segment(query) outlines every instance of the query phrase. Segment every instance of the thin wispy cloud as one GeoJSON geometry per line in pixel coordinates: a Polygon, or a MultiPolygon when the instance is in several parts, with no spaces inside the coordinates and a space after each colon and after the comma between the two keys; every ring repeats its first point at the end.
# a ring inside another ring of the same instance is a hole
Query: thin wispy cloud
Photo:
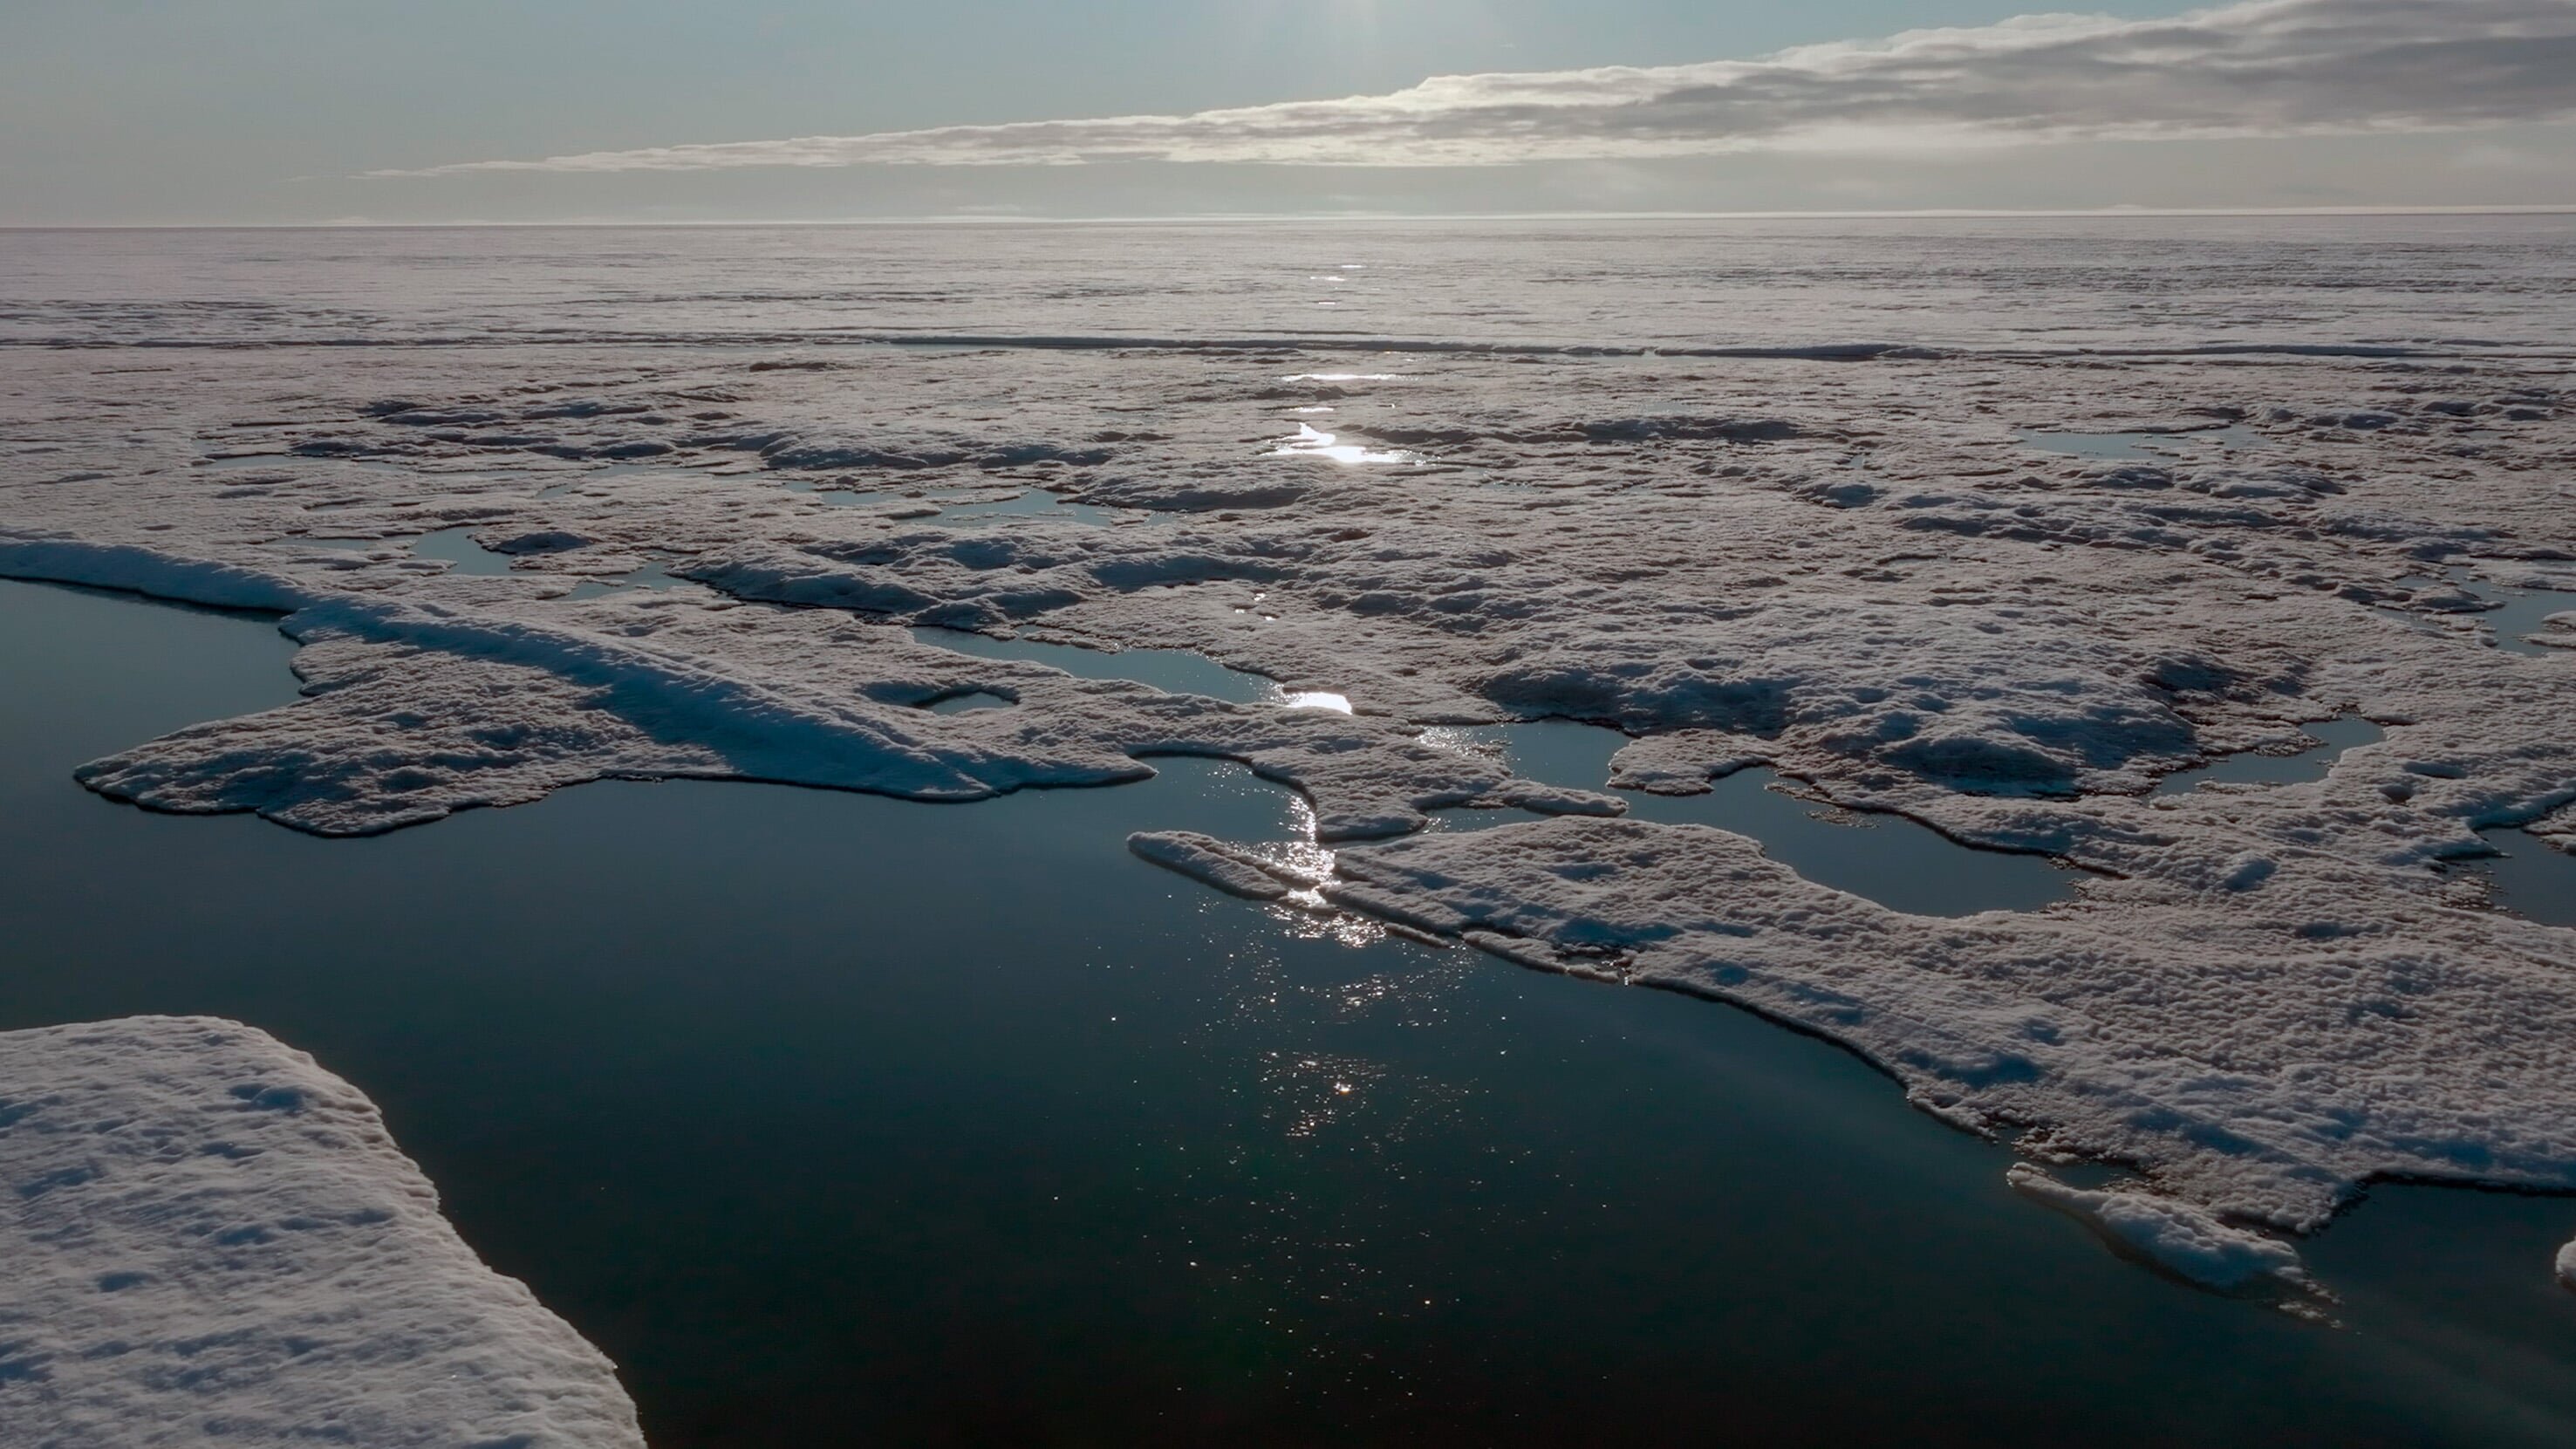
{"type": "Polygon", "coordinates": [[[379,178],[518,171],[570,173],[876,165],[1057,165],[1149,161],[1361,166],[1488,166],[1547,160],[1681,157],[1767,149],[1889,150],[2107,140],[2272,137],[2459,129],[2576,119],[2576,0],[2258,0],[2156,21],[2056,14],[1789,50],[1760,60],[1438,77],[1391,94],[1208,111],[673,146],[369,172],[379,178]]]}

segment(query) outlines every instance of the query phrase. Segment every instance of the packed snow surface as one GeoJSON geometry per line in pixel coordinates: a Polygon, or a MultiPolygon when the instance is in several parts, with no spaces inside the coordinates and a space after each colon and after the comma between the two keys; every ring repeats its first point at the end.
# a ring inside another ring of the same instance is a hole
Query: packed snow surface
{"type": "Polygon", "coordinates": [[[636,1415],[606,1358],[514,1281],[485,1267],[440,1215],[435,1190],[393,1142],[372,1102],[306,1056],[249,1027],[211,1018],[148,1017],[0,1034],[0,1412],[0,1438],[14,1446],[339,1443],[436,1449],[641,1446],[636,1415]]]}
{"type": "Polygon", "coordinates": [[[2501,826],[2562,851],[2576,844],[2576,651],[2546,647],[2576,576],[2576,221],[2532,218],[1227,229],[26,239],[12,251],[0,347],[0,572],[273,613],[300,644],[301,702],[139,743],[81,770],[92,789],[162,811],[249,811],[321,835],[381,832],[612,776],[768,779],[942,801],[1140,779],[1171,754],[1235,759],[1313,802],[1311,839],[1241,843],[1148,831],[1135,853],[1244,897],[1386,923],[1534,966],[1733,1001],[1862,1053],[1926,1109],[2045,1163],[2108,1162],[2132,1175],[2103,1199],[2050,1196],[2190,1279],[2262,1271],[2380,1176],[2576,1190],[2576,935],[2498,910],[2455,862],[2501,826]],[[1910,917],[1802,878],[1730,831],[1628,820],[1610,785],[1680,795],[1757,764],[1831,805],[1911,816],[1963,845],[2046,854],[2084,872],[2073,900],[2036,912],[1910,917]],[[937,629],[1104,651],[1190,651],[1278,686],[1250,703],[939,647],[937,629]],[[1541,716],[1610,724],[1634,736],[1606,779],[1534,780],[1443,728],[1541,716]],[[2299,782],[2156,785],[2230,753],[2297,754],[2310,726],[2351,717],[2382,731],[2299,782]],[[1484,828],[1423,833],[1433,811],[1466,804],[1530,812],[1484,828]],[[1364,261],[1335,287],[1334,333],[1312,332],[1311,277],[1364,261]]]}

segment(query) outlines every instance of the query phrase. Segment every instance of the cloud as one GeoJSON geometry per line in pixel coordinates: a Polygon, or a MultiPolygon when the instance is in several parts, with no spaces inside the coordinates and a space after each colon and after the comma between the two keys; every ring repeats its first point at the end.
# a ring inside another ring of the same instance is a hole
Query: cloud
{"type": "Polygon", "coordinates": [[[2038,14],[1984,27],[1918,30],[1878,41],[1806,46],[1753,61],[1436,77],[1392,94],[1209,111],[660,147],[366,173],[379,178],[518,171],[569,173],[875,165],[1056,165],[1148,161],[1360,166],[1490,166],[1549,160],[1639,159],[1787,149],[1876,152],[2099,140],[2265,137],[2463,129],[2576,118],[2576,0],[2257,0],[2162,20],[2132,21],[2097,15],[2038,14]]]}

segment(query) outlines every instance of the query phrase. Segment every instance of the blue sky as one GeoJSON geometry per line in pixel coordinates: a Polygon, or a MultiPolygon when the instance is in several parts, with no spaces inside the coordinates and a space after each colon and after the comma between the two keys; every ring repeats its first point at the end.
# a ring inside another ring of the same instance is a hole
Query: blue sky
{"type": "MultiPolygon", "coordinates": [[[[788,167],[752,155],[678,169],[492,172],[365,180],[358,173],[673,147],[1208,110],[1403,92],[1432,75],[1682,66],[1934,26],[1984,27],[2035,7],[1987,0],[1811,0],[1793,5],[1714,0],[1123,0],[1086,4],[972,0],[916,5],[810,0],[724,5],[661,0],[453,0],[435,5],[353,0],[0,0],[0,223],[807,218],[931,214],[1181,214],[1270,210],[1638,210],[2576,202],[2569,133],[2556,117],[2429,112],[2439,123],[2365,135],[2376,119],[2326,116],[2326,135],[2132,138],[2088,117],[2048,144],[1877,147],[1794,144],[1719,154],[1555,154],[1504,165],[1322,166],[1243,161],[1204,138],[1105,166],[1018,166],[974,136],[917,163],[788,167]]],[[[2565,0],[2475,0],[2525,29],[2565,0]]],[[[2191,7],[2134,0],[2111,7],[2125,20],[2177,16],[2191,7]]]]}

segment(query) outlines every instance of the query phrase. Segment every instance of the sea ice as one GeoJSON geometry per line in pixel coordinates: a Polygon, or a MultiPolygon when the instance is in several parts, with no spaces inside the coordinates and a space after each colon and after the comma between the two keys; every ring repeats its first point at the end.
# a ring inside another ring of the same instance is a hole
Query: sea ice
{"type": "Polygon", "coordinates": [[[374,1105],[356,1089],[260,1031],[213,1018],[144,1017],[0,1035],[0,1322],[0,1438],[22,1445],[353,1444],[441,1449],[507,1445],[642,1449],[635,1412],[607,1359],[513,1280],[486,1267],[440,1215],[436,1191],[394,1143],[374,1105]]]}
{"type": "Polygon", "coordinates": [[[2068,1187],[2027,1164],[2014,1164],[2006,1174],[2016,1191],[2083,1220],[2115,1245],[2197,1285],[2223,1292],[2241,1292],[2262,1283],[2311,1293],[2315,1288],[2294,1248],[2280,1240],[2234,1228],[2189,1205],[2135,1191],[2093,1191],[2068,1187]]]}
{"type": "MultiPolygon", "coordinates": [[[[2496,647],[2477,579],[2531,598],[2568,579],[2576,401],[2564,373],[2566,238],[2436,239],[2406,250],[2406,286],[2348,286],[2365,259],[2253,228],[2104,259],[2065,237],[1929,230],[1906,245],[1956,268],[1888,270],[1885,238],[1748,242],[1707,231],[1605,230],[1580,277],[1473,230],[1379,236],[1434,300],[1305,334],[1213,287],[1106,325],[1034,285],[927,289],[854,332],[836,308],[577,299],[594,323],[526,335],[531,306],[568,300],[542,268],[365,308],[206,311],[138,265],[115,309],[45,292],[45,242],[0,339],[0,572],[273,613],[300,643],[298,703],[141,742],[81,770],[92,789],[161,810],[246,811],[323,835],[380,832],[607,777],[757,778],[945,800],[1144,778],[1163,755],[1233,758],[1312,800],[1316,846],[1416,833],[1445,807],[1514,805],[1566,816],[1340,849],[1317,881],[1283,879],[1276,845],[1139,836],[1138,854],[1245,895],[1281,891],[1534,966],[1731,1000],[1849,1046],[1934,1113],[2047,1161],[2128,1166],[2120,1211],[2312,1233],[2379,1175],[2576,1191],[2576,935],[2484,908],[2475,880],[2442,870],[2501,828],[2576,850],[2576,650],[2496,647]],[[1906,916],[1798,876],[1731,831],[1627,819],[1611,785],[1684,795],[1759,763],[1820,804],[1906,816],[1958,842],[2081,866],[2072,900],[2026,912],[1906,916]],[[1181,653],[1359,713],[1217,697],[936,647],[913,628],[1026,645],[1181,653]],[[1430,732],[1537,717],[1574,718],[1631,735],[1607,779],[1538,782],[1430,732]],[[2358,716],[2381,728],[2294,781],[2234,782],[2194,767],[2294,748],[2312,726],[2358,716]],[[1333,446],[1437,459],[1435,467],[1322,467],[1267,453],[1308,408],[1332,408],[1333,446]],[[2135,459],[2053,455],[2029,434],[2210,436],[2135,459]],[[423,537],[480,539],[500,563],[470,575],[405,547],[423,537]],[[1749,260],[1677,281],[1671,258],[1714,248],[1749,260]],[[934,498],[1032,500],[943,523],[934,498]],[[692,588],[601,589],[650,563],[692,588]]],[[[661,266],[745,267],[680,237],[661,266]]],[[[2514,642],[2557,630],[2535,603],[2514,642]]]]}

